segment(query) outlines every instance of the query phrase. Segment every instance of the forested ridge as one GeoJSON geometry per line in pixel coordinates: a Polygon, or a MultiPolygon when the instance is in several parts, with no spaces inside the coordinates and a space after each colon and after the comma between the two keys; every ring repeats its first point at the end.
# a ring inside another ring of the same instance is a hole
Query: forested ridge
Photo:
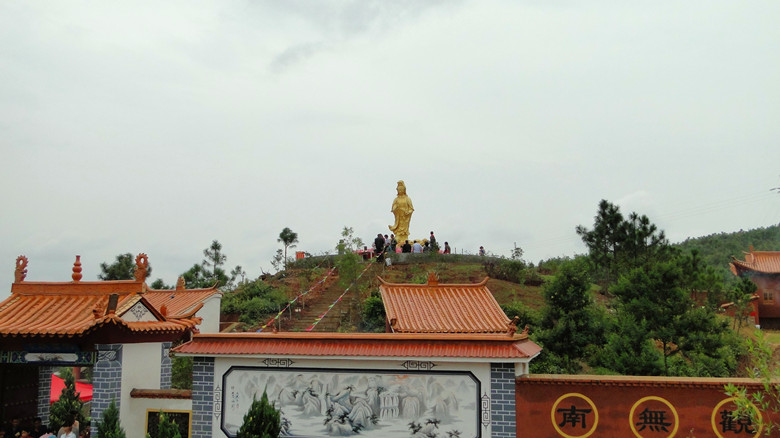
{"type": "Polygon", "coordinates": [[[740,260],[744,260],[743,253],[749,251],[751,244],[756,251],[780,251],[780,224],[749,230],[741,230],[729,233],[723,232],[700,237],[689,238],[682,242],[672,245],[686,252],[696,249],[702,261],[708,266],[724,271],[728,271],[728,264],[733,256],[740,260]]]}

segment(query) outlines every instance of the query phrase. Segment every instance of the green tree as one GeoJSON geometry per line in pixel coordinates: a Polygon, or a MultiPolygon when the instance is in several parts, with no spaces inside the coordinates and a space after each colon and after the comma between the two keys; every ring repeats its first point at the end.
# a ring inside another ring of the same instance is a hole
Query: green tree
{"type": "Polygon", "coordinates": [[[227,256],[222,253],[222,244],[217,240],[213,240],[211,245],[207,248],[203,250],[203,253],[206,258],[201,262],[204,269],[211,269],[210,273],[211,278],[218,279],[222,276],[226,277],[225,273],[221,266],[225,264],[227,256]]]}
{"type": "Polygon", "coordinates": [[[606,344],[595,356],[593,363],[598,366],[605,368],[614,373],[625,375],[641,375],[656,376],[661,374],[663,369],[663,358],[650,336],[646,321],[636,321],[631,314],[621,314],[618,318],[616,325],[607,337],[606,344]]]}
{"type": "Polygon", "coordinates": [[[605,200],[601,200],[597,214],[594,218],[594,225],[592,230],[580,225],[575,229],[588,248],[590,262],[598,283],[605,289],[615,282],[618,277],[634,269],[665,258],[669,249],[668,241],[665,236],[646,216],[635,213],[631,213],[627,219],[621,213],[619,207],[605,200]]]}
{"type": "Polygon", "coordinates": [[[362,330],[368,332],[385,332],[386,324],[386,316],[383,302],[380,296],[376,295],[371,295],[363,302],[362,315],[362,330]]]}
{"type": "Polygon", "coordinates": [[[228,257],[222,251],[222,244],[217,240],[213,240],[211,245],[202,251],[205,257],[200,264],[195,264],[187,271],[180,275],[183,277],[188,288],[206,288],[211,287],[216,284],[220,288],[234,289],[235,281],[238,276],[244,277],[245,274],[240,266],[236,266],[231,272],[231,276],[227,275],[223,267],[228,257]]]}
{"type": "Polygon", "coordinates": [[[754,427],[763,429],[763,436],[774,436],[780,428],[780,424],[773,420],[780,411],[780,368],[773,357],[773,349],[760,330],[756,330],[753,338],[747,338],[745,342],[751,361],[750,368],[753,372],[753,378],[760,381],[762,387],[758,390],[748,392],[747,388],[728,383],[724,389],[728,396],[736,398],[735,403],[738,409],[732,414],[736,417],[749,417],[754,427]],[[761,413],[774,414],[774,418],[761,413]]]}
{"type": "MultiPolygon", "coordinates": [[[[162,410],[159,412],[158,419],[157,432],[154,438],[181,438],[181,434],[178,426],[175,421],[171,420],[162,410]]],[[[147,434],[147,438],[149,438],[149,434],[147,434]]]]}
{"type": "Polygon", "coordinates": [[[511,259],[514,260],[522,260],[522,255],[523,257],[524,252],[522,248],[517,246],[515,242],[512,252],[511,250],[511,259]]]}
{"type": "Polygon", "coordinates": [[[215,282],[205,269],[199,264],[194,264],[189,270],[181,274],[185,281],[186,287],[190,289],[207,288],[213,286],[215,282]]]}
{"type": "Polygon", "coordinates": [[[126,438],[125,432],[120,424],[119,411],[113,398],[111,403],[101,416],[101,421],[97,424],[98,436],[102,438],[126,438]]]}
{"type": "Polygon", "coordinates": [[[601,345],[604,341],[604,320],[597,312],[590,293],[591,284],[585,263],[571,262],[564,264],[552,281],[545,285],[543,293],[546,304],[542,312],[541,328],[535,334],[535,339],[541,343],[548,354],[560,357],[566,365],[562,367],[569,372],[577,372],[580,367],[577,362],[585,355],[586,348],[591,345],[601,345]]]}
{"type": "Polygon", "coordinates": [[[359,237],[355,237],[353,229],[354,228],[345,226],[341,233],[341,238],[338,243],[336,247],[337,254],[343,254],[347,252],[352,252],[362,248],[364,246],[364,242],[359,237]]]}
{"type": "Polygon", "coordinates": [[[618,300],[618,314],[627,313],[639,324],[643,324],[647,329],[648,339],[656,340],[660,344],[663,357],[663,375],[720,374],[729,367],[723,362],[729,354],[727,342],[729,333],[726,321],[718,320],[712,310],[696,306],[691,298],[690,275],[686,275],[684,271],[687,262],[684,255],[668,261],[657,262],[645,268],[637,268],[620,278],[612,290],[618,300]],[[688,363],[675,362],[675,368],[670,368],[670,358],[681,354],[688,363]]]}
{"type": "Polygon", "coordinates": [[[281,431],[281,414],[269,401],[266,392],[264,391],[260,401],[254,398],[249,410],[245,415],[241,426],[237,434],[237,438],[274,438],[278,437],[281,431]]]}
{"type": "Polygon", "coordinates": [[[335,264],[338,271],[339,287],[346,288],[356,281],[361,270],[361,257],[352,252],[346,252],[336,257],[335,264]]]}
{"type": "Polygon", "coordinates": [[[193,357],[174,356],[172,360],[172,367],[171,386],[175,389],[192,389],[193,357]]]}
{"type": "Polygon", "coordinates": [[[275,271],[277,272],[281,271],[286,264],[285,256],[282,249],[277,249],[275,254],[271,261],[271,264],[275,271]]]}
{"type": "Polygon", "coordinates": [[[756,284],[747,277],[743,277],[728,291],[727,296],[734,308],[733,330],[737,330],[741,329],[749,315],[752,308],[751,300],[757,289],[756,284]]]}
{"type": "Polygon", "coordinates": [[[277,241],[283,244],[284,248],[284,266],[286,270],[287,264],[287,248],[294,248],[298,242],[298,237],[297,233],[293,232],[289,227],[285,227],[281,232],[277,241]]]}
{"type": "MultiPolygon", "coordinates": [[[[135,278],[134,274],[136,266],[134,258],[131,253],[116,255],[116,260],[110,264],[104,262],[100,264],[101,273],[97,275],[99,279],[104,281],[117,280],[131,280],[135,278]]],[[[150,264],[146,274],[146,279],[151,275],[152,269],[150,264]]]]}
{"type": "Polygon", "coordinates": [[[168,285],[160,278],[158,278],[149,286],[153,289],[160,290],[164,290],[173,289],[173,287],[169,285],[168,285]]]}
{"type": "Polygon", "coordinates": [[[83,408],[83,403],[79,398],[79,394],[75,390],[75,380],[72,371],[63,376],[65,385],[60,395],[58,400],[53,403],[50,407],[50,412],[49,416],[50,426],[56,430],[68,424],[71,418],[75,418],[81,425],[87,421],[82,412],[83,408]]]}

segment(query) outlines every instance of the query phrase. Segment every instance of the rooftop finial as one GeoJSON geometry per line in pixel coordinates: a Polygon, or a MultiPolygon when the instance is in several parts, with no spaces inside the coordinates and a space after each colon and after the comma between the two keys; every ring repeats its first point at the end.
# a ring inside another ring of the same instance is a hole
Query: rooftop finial
{"type": "Polygon", "coordinates": [[[82,270],[80,259],[80,255],[76,255],[76,260],[74,263],[72,271],[73,271],[72,276],[72,278],[74,282],[78,282],[81,280],[82,276],[81,272],[82,270]]]}
{"type": "Polygon", "coordinates": [[[438,275],[434,272],[429,272],[427,281],[429,286],[435,286],[439,284],[439,280],[438,275]]]}
{"type": "Polygon", "coordinates": [[[15,278],[15,282],[20,283],[18,282],[23,282],[26,277],[27,271],[26,266],[27,268],[28,261],[27,256],[21,255],[16,259],[15,278]]]}
{"type": "Polygon", "coordinates": [[[139,253],[135,259],[136,265],[134,272],[135,281],[142,282],[146,280],[148,269],[148,256],[143,253],[139,253]]]}
{"type": "Polygon", "coordinates": [[[185,279],[181,276],[179,277],[178,278],[176,284],[176,290],[185,290],[186,286],[185,279]]]}

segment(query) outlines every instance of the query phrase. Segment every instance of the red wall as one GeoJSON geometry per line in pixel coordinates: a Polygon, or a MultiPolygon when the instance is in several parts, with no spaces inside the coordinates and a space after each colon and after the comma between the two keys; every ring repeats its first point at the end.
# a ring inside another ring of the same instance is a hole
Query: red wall
{"type": "Polygon", "coordinates": [[[780,296],[777,296],[780,289],[780,276],[775,275],[767,276],[756,275],[750,277],[753,282],[755,282],[758,287],[759,303],[759,314],[760,318],[780,318],[780,296]],[[775,290],[775,302],[764,302],[763,297],[763,291],[770,289],[775,290]]]}
{"type": "Polygon", "coordinates": [[[740,385],[758,388],[757,382],[744,379],[662,378],[645,377],[553,375],[530,375],[516,379],[517,438],[568,437],[620,438],[641,437],[751,437],[757,434],[748,430],[748,425],[721,416],[721,411],[734,409],[730,402],[717,406],[728,398],[724,393],[724,385],[730,381],[740,385]],[[713,411],[715,416],[713,428],[713,411]]]}

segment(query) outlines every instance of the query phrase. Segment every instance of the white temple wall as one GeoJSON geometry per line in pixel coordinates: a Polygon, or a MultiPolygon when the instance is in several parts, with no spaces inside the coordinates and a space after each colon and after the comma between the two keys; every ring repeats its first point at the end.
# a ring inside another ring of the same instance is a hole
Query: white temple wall
{"type": "Polygon", "coordinates": [[[254,396],[260,399],[264,388],[268,391],[269,399],[282,409],[283,417],[290,421],[290,434],[317,437],[363,435],[370,434],[373,438],[422,436],[433,431],[442,437],[464,438],[491,437],[491,364],[484,362],[447,362],[424,359],[357,360],[353,359],[269,358],[256,359],[219,357],[214,359],[213,408],[211,437],[234,437],[254,396]]]}

